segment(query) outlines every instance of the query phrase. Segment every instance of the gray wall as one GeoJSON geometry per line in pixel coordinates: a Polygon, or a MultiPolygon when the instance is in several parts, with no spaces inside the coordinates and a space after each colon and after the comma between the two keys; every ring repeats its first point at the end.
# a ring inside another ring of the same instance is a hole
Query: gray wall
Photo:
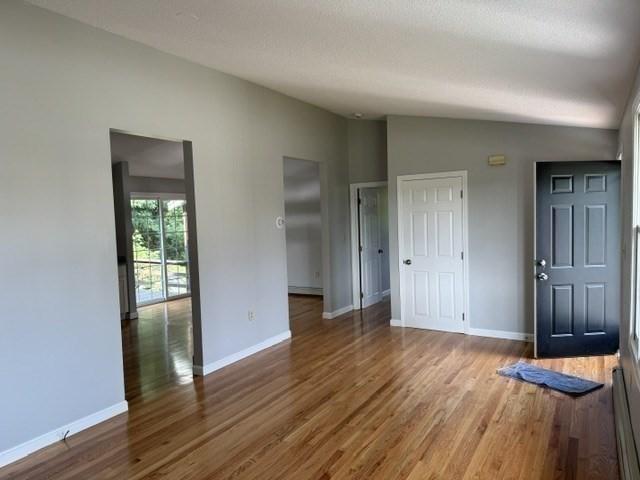
{"type": "Polygon", "coordinates": [[[638,151],[634,141],[634,122],[640,103],[640,71],[639,71],[633,88],[620,126],[619,145],[619,150],[622,154],[622,299],[622,307],[620,327],[620,351],[631,416],[636,445],[640,445],[640,373],[640,367],[631,350],[633,313],[631,306],[633,301],[633,279],[632,264],[634,260],[634,216],[633,207],[634,197],[633,193],[634,183],[634,152],[638,151]]]}
{"type": "Polygon", "coordinates": [[[538,161],[600,160],[615,160],[617,145],[617,131],[510,123],[392,116],[388,118],[388,153],[392,312],[392,318],[400,319],[397,211],[397,175],[468,170],[469,234],[469,261],[470,307],[468,317],[473,328],[525,333],[533,333],[531,264],[533,260],[533,240],[532,236],[533,162],[538,161]],[[508,164],[503,167],[488,167],[487,156],[492,154],[506,154],[508,164]]]}
{"type": "Polygon", "coordinates": [[[130,176],[129,181],[130,193],[165,193],[169,194],[173,193],[182,194],[186,193],[184,180],[178,179],[161,178],[140,176],[130,176]]]}
{"type": "Polygon", "coordinates": [[[382,290],[386,291],[390,289],[390,264],[389,235],[389,220],[388,187],[386,188],[382,187],[382,200],[381,225],[382,233],[381,248],[383,249],[384,253],[382,257],[382,290]]]}
{"type": "Polygon", "coordinates": [[[312,288],[321,291],[323,285],[322,278],[322,250],[321,239],[322,235],[321,226],[322,222],[321,211],[320,168],[317,162],[288,158],[284,158],[284,191],[286,228],[287,266],[288,287],[312,288]]]}
{"type": "Polygon", "coordinates": [[[17,1],[0,1],[0,104],[0,202],[20,208],[3,208],[3,235],[0,264],[12,277],[0,287],[3,320],[0,338],[0,382],[7,387],[0,397],[2,417],[1,451],[124,400],[119,314],[109,127],[161,137],[192,139],[197,209],[204,363],[210,363],[288,330],[285,232],[276,228],[275,218],[284,214],[282,158],[286,156],[320,161],[326,207],[324,266],[326,307],[333,310],[351,303],[348,236],[348,176],[346,119],[255,85],[191,63],[17,1]],[[250,308],[256,312],[255,323],[246,318],[250,308]]]}
{"type": "Polygon", "coordinates": [[[387,179],[387,128],[386,121],[370,120],[361,120],[349,119],[348,124],[348,148],[349,170],[349,183],[356,183],[378,181],[383,181],[387,179]]]}
{"type": "MultiPolygon", "coordinates": [[[[348,124],[348,149],[349,171],[349,184],[361,183],[387,180],[387,124],[385,120],[363,120],[349,119],[348,124]]],[[[389,251],[387,225],[385,222],[382,248],[385,252],[384,259],[382,263],[383,290],[388,290],[390,281],[389,274],[389,251]]],[[[388,218],[388,204],[384,202],[383,218],[388,218]]]]}
{"type": "Polygon", "coordinates": [[[127,298],[126,307],[121,305],[121,312],[124,312],[127,319],[133,319],[137,318],[137,301],[135,289],[135,279],[133,261],[133,246],[131,240],[133,232],[131,202],[130,201],[130,187],[129,162],[119,162],[112,165],[112,173],[114,204],[115,232],[116,240],[116,249],[118,266],[123,263],[126,267],[127,298]]]}
{"type": "Polygon", "coordinates": [[[117,256],[123,258],[127,258],[127,225],[130,221],[129,183],[130,178],[128,170],[128,162],[119,162],[112,165],[112,179],[113,185],[114,207],[116,246],[117,256]]]}

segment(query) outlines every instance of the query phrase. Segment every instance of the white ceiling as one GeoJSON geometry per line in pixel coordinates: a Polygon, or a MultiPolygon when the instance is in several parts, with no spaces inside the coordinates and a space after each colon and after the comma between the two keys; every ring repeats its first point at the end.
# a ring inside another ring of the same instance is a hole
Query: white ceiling
{"type": "Polygon", "coordinates": [[[132,135],[112,131],[110,138],[112,164],[124,161],[129,162],[129,175],[136,176],[179,179],[184,179],[183,147],[181,142],[170,141],[132,135]]]}
{"type": "Polygon", "coordinates": [[[640,0],[268,0],[30,0],[32,3],[162,50],[237,76],[344,115],[362,111],[366,118],[394,114],[437,116],[617,128],[640,57],[640,0]]]}

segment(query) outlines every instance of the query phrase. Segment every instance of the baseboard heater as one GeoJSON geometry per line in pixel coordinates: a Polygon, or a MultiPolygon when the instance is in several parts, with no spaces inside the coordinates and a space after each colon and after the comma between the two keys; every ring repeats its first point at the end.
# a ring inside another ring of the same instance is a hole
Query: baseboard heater
{"type": "Polygon", "coordinates": [[[613,394],[614,412],[620,475],[621,480],[640,480],[640,467],[638,461],[638,457],[633,433],[623,373],[621,368],[618,367],[613,369],[613,394]]]}

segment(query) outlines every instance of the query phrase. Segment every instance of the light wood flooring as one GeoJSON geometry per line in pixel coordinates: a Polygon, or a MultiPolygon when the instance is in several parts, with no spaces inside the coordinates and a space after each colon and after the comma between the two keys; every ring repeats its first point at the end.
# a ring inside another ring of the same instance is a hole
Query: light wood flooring
{"type": "MultiPolygon", "coordinates": [[[[615,357],[574,358],[534,362],[552,368],[606,382],[605,388],[578,399],[496,375],[495,369],[522,358],[531,361],[531,345],[521,342],[389,327],[390,310],[387,302],[331,320],[321,319],[321,301],[315,297],[290,297],[292,339],[193,382],[172,381],[145,389],[144,382],[128,391],[130,411],[39,452],[0,471],[0,478],[25,479],[241,479],[246,480],[417,479],[539,479],[616,480],[618,475],[612,412],[611,369],[616,363],[615,357]]],[[[145,344],[143,339],[128,344],[128,349],[145,344]]],[[[182,369],[176,369],[174,380],[182,378],[182,369]]]]}
{"type": "Polygon", "coordinates": [[[122,322],[123,359],[125,378],[125,396],[129,402],[137,397],[152,398],[160,394],[168,387],[192,383],[192,374],[193,338],[191,318],[191,298],[184,298],[138,308],[139,319],[122,322]]]}

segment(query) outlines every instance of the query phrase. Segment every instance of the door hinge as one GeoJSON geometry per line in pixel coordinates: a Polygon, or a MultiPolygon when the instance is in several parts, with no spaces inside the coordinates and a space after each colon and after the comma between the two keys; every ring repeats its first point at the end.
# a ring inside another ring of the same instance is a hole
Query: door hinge
{"type": "Polygon", "coordinates": [[[361,299],[365,297],[364,296],[363,292],[360,292],[360,297],[361,299]]]}
{"type": "Polygon", "coordinates": [[[460,255],[461,256],[461,260],[464,260],[464,252],[462,251],[460,255]]]}
{"type": "Polygon", "coordinates": [[[462,313],[462,321],[465,321],[465,313],[462,313]]]}
{"type": "Polygon", "coordinates": [[[461,190],[460,193],[460,197],[462,200],[463,196],[463,190],[461,190]]]}
{"type": "Polygon", "coordinates": [[[360,197],[358,197],[357,201],[358,205],[361,205],[362,203],[362,201],[360,197]]]}
{"type": "Polygon", "coordinates": [[[363,248],[361,244],[359,247],[359,251],[362,252],[363,250],[363,248]]]}

